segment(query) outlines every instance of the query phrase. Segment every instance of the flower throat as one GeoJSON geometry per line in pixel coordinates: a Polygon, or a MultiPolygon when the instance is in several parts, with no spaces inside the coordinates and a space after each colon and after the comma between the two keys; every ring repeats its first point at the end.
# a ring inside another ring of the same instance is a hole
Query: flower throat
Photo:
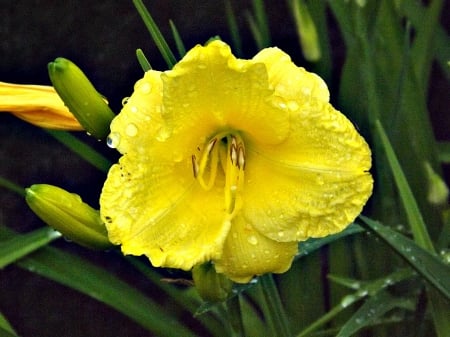
{"type": "Polygon", "coordinates": [[[225,208],[231,219],[241,206],[241,201],[238,194],[242,187],[244,179],[245,159],[245,150],[244,143],[239,134],[222,132],[212,137],[200,153],[199,158],[192,154],[192,163],[194,176],[202,187],[206,190],[210,190],[214,186],[218,171],[219,164],[224,173],[225,179],[224,193],[225,199],[225,208]]]}

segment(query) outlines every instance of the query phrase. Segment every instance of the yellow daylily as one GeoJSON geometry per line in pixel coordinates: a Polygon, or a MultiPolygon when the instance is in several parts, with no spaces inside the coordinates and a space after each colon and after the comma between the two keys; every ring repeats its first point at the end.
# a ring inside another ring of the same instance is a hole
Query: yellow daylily
{"type": "Polygon", "coordinates": [[[214,41],[205,46],[194,46],[172,70],[161,72],[150,70],[136,83],[134,91],[119,115],[112,122],[108,144],[123,154],[119,162],[111,168],[100,198],[101,216],[107,227],[109,238],[114,244],[120,244],[124,254],[146,255],[153,265],[187,270],[206,261],[213,261],[216,271],[237,282],[247,282],[255,275],[271,272],[280,273],[288,269],[297,251],[298,242],[313,237],[322,237],[343,230],[361,211],[372,191],[371,156],[369,147],[348,119],[330,105],[328,88],[321,78],[293,64],[289,56],[277,48],[266,48],[249,61],[233,57],[228,45],[220,41],[214,41]]]}
{"type": "Polygon", "coordinates": [[[44,128],[59,130],[83,130],[83,128],[74,116],[70,112],[52,86],[13,84],[4,82],[0,82],[0,112],[9,112],[22,119],[34,125],[44,128]]]}

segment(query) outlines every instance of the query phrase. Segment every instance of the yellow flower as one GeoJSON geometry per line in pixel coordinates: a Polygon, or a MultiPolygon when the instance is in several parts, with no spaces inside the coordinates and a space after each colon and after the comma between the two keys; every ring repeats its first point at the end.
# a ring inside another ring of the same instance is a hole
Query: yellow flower
{"type": "Polygon", "coordinates": [[[125,254],[146,255],[154,266],[188,269],[206,261],[212,261],[217,271],[237,282],[248,282],[253,276],[269,272],[281,273],[288,269],[297,251],[297,242],[313,237],[321,237],[341,231],[360,213],[372,190],[372,178],[368,171],[371,165],[370,149],[349,120],[329,105],[329,92],[324,82],[316,75],[294,65],[287,54],[276,48],[264,49],[251,60],[236,59],[231,53],[229,46],[219,40],[204,46],[196,46],[169,72],[148,71],[136,84],[134,92],[121,112],[112,122],[109,144],[123,154],[119,162],[111,168],[100,199],[102,217],[107,227],[110,241],[121,246],[125,254]]]}
{"type": "Polygon", "coordinates": [[[34,125],[45,128],[61,130],[83,130],[83,128],[77,120],[69,111],[61,99],[56,92],[53,87],[49,86],[35,85],[26,85],[12,84],[4,82],[0,82],[0,111],[5,112],[10,112],[16,116],[34,125]]]}

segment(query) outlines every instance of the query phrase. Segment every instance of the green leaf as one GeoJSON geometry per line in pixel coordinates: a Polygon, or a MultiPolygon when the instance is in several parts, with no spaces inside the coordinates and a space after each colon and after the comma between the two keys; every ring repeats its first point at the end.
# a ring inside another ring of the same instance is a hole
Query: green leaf
{"type": "Polygon", "coordinates": [[[437,143],[438,147],[438,152],[439,160],[444,164],[450,164],[450,142],[439,142],[437,143]]]}
{"type": "Polygon", "coordinates": [[[226,0],[225,3],[225,10],[229,31],[230,31],[231,39],[234,51],[237,56],[242,56],[242,41],[240,35],[236,17],[232,6],[230,1],[226,0]]]}
{"type": "Polygon", "coordinates": [[[7,337],[18,337],[17,333],[14,330],[10,324],[1,312],[0,313],[0,336],[7,337]]]}
{"type": "Polygon", "coordinates": [[[362,306],[358,310],[342,327],[336,337],[349,337],[361,329],[374,323],[381,318],[384,314],[397,307],[406,307],[410,310],[414,310],[414,302],[409,299],[393,297],[387,291],[382,291],[366,300],[362,306]]]}
{"type": "Polygon", "coordinates": [[[181,58],[186,54],[186,49],[178,30],[176,27],[176,26],[172,20],[169,20],[169,22],[172,32],[173,38],[174,38],[178,53],[181,58]]]}
{"type": "Polygon", "coordinates": [[[312,238],[300,243],[299,244],[299,252],[295,258],[297,259],[305,256],[317,250],[323,246],[331,243],[344,237],[355,234],[360,233],[364,231],[364,229],[358,225],[353,223],[348,226],[345,230],[336,234],[330,235],[326,237],[317,239],[312,238]]]}
{"type": "Polygon", "coordinates": [[[369,228],[387,243],[428,281],[448,299],[450,299],[450,266],[446,264],[435,255],[434,255],[422,248],[413,241],[388,227],[384,226],[380,223],[364,216],[359,216],[369,228]]]}
{"type": "Polygon", "coordinates": [[[140,65],[144,72],[146,72],[152,69],[150,62],[148,60],[142,50],[143,49],[137,49],[136,52],[136,56],[140,65]]]}
{"type": "Polygon", "coordinates": [[[364,283],[357,291],[342,298],[340,303],[334,307],[321,317],[302,330],[296,337],[302,337],[309,336],[311,332],[326,324],[334,318],[341,312],[364,298],[368,296],[374,296],[384,289],[409,278],[414,275],[410,268],[405,268],[396,271],[382,278],[367,282],[364,283]]]}
{"type": "Polygon", "coordinates": [[[399,191],[402,202],[415,240],[418,244],[420,246],[431,252],[434,252],[434,247],[428,233],[422,216],[417,203],[410,187],[401,167],[393,148],[389,140],[382,124],[380,120],[375,120],[375,128],[380,138],[382,144],[386,152],[386,156],[390,165],[396,185],[399,191]]]}
{"type": "Polygon", "coordinates": [[[108,171],[112,164],[108,159],[96,151],[91,147],[77,138],[71,134],[65,131],[45,130],[46,132],[62,144],[86,161],[98,169],[103,172],[108,172],[108,171]]]}
{"type": "Polygon", "coordinates": [[[61,237],[60,233],[48,227],[44,227],[23,235],[18,235],[10,239],[0,242],[0,268],[3,268],[9,264],[14,262],[23,257],[46,245],[57,238],[61,237]]]}
{"type": "Polygon", "coordinates": [[[157,25],[147,9],[141,0],[132,0],[136,8],[144,23],[152,37],[156,45],[162,56],[166,62],[169,68],[171,68],[175,65],[177,61],[174,55],[157,25]]]}
{"type": "MultiPolygon", "coordinates": [[[[161,337],[176,337],[181,336],[196,337],[191,331],[179,322],[170,314],[164,311],[162,307],[147,296],[103,269],[96,266],[81,258],[51,247],[45,247],[17,262],[18,266],[69,287],[87,295],[116,309],[150,331],[161,337]]],[[[7,237],[16,238],[6,227],[0,227],[0,239],[7,237]]]]}

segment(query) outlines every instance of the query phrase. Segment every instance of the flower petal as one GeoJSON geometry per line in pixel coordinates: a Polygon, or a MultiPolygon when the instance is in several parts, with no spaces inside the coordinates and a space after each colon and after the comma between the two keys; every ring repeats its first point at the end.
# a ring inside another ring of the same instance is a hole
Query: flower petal
{"type": "Polygon", "coordinates": [[[83,128],[73,115],[70,112],[56,92],[53,87],[49,86],[35,85],[23,85],[0,82],[0,112],[5,111],[10,112],[16,116],[32,124],[40,127],[58,130],[83,130],[83,128]]]}
{"type": "Polygon", "coordinates": [[[289,104],[291,99],[297,100],[309,97],[313,97],[318,100],[324,102],[329,102],[329,92],[326,83],[317,75],[307,71],[303,67],[298,67],[291,61],[290,56],[279,49],[274,47],[261,50],[258,54],[254,56],[253,61],[262,62],[266,65],[269,78],[269,83],[274,87],[275,91],[274,95],[283,98],[289,104]]]}
{"type": "Polygon", "coordinates": [[[157,140],[156,136],[161,128],[162,88],[161,73],[156,71],[150,71],[145,73],[144,77],[136,82],[132,96],[124,100],[125,105],[123,107],[120,114],[115,117],[111,124],[111,133],[108,138],[108,144],[112,147],[116,148],[120,153],[125,154],[131,152],[142,153],[148,155],[152,148],[151,144],[157,140]]]}
{"type": "Polygon", "coordinates": [[[289,269],[296,253],[298,249],[297,242],[277,242],[270,239],[256,231],[250,223],[246,222],[243,216],[238,216],[233,219],[230,232],[225,242],[223,254],[221,258],[215,261],[216,272],[223,273],[232,280],[239,283],[247,283],[253,276],[271,272],[276,273],[282,273],[289,269]]]}
{"type": "Polygon", "coordinates": [[[220,256],[223,243],[230,227],[229,221],[224,221],[222,193],[214,189],[208,192],[204,191],[198,184],[193,184],[194,178],[184,163],[179,163],[159,161],[160,158],[144,157],[128,152],[110,171],[102,192],[100,200],[102,220],[105,221],[111,243],[122,244],[122,250],[125,254],[142,255],[148,256],[154,266],[161,266],[188,270],[197,264],[220,256]]]}
{"type": "Polygon", "coordinates": [[[243,196],[244,203],[243,212],[258,231],[272,239],[285,242],[325,236],[343,230],[361,211],[371,193],[373,181],[368,171],[371,165],[371,156],[369,147],[347,118],[327,104],[313,100],[303,103],[291,120],[292,131],[289,138],[277,147],[252,143],[246,148],[247,162],[252,163],[246,166],[246,181],[243,196]]]}
{"type": "Polygon", "coordinates": [[[229,46],[220,41],[213,41],[204,47],[199,45],[190,50],[182,60],[170,71],[165,72],[163,76],[164,88],[164,104],[163,119],[167,124],[172,137],[182,134],[180,147],[187,148],[190,140],[197,144],[203,142],[205,137],[210,137],[216,132],[231,130],[244,130],[252,137],[264,143],[273,144],[279,143],[286,138],[289,128],[289,116],[272,103],[271,98],[272,92],[269,88],[266,67],[261,63],[250,60],[239,60],[232,55],[229,46]]]}

